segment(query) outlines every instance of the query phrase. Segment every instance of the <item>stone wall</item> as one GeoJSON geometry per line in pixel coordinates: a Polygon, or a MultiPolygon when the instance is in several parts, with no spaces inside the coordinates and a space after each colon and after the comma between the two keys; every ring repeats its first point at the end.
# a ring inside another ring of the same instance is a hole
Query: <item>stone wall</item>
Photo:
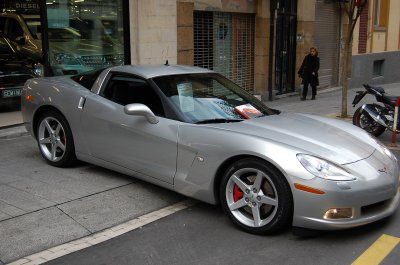
{"type": "Polygon", "coordinates": [[[131,62],[134,64],[161,64],[168,60],[172,64],[177,64],[177,4],[176,0],[130,0],[130,17],[131,51],[131,62]]]}
{"type": "Polygon", "coordinates": [[[362,87],[362,85],[367,83],[372,85],[393,83],[400,82],[400,72],[397,70],[400,69],[400,51],[396,51],[392,52],[372,53],[369,54],[355,55],[352,58],[352,76],[350,82],[350,87],[362,87]],[[381,76],[374,75],[373,71],[374,65],[374,61],[378,61],[380,60],[384,60],[383,65],[382,72],[381,76]]]}
{"type": "Polygon", "coordinates": [[[177,63],[184,65],[194,65],[194,47],[193,16],[194,4],[190,2],[177,2],[177,63]]]}
{"type": "Polygon", "coordinates": [[[255,24],[255,70],[254,68],[255,76],[255,81],[254,94],[261,95],[263,100],[268,98],[268,80],[269,58],[269,52],[270,30],[270,5],[269,1],[263,1],[259,0],[257,6],[257,10],[255,24]]]}

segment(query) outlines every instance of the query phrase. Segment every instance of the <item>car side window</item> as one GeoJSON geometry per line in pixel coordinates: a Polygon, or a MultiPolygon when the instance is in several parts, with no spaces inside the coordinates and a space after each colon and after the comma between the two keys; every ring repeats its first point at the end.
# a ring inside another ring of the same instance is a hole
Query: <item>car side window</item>
{"type": "Polygon", "coordinates": [[[6,18],[4,17],[0,17],[0,33],[3,34],[4,34],[5,28],[5,24],[6,18]]]}
{"type": "Polygon", "coordinates": [[[15,41],[17,37],[22,37],[24,34],[22,29],[20,25],[17,20],[9,18],[8,19],[8,25],[6,34],[11,40],[15,41]]]}
{"type": "Polygon", "coordinates": [[[134,76],[121,74],[113,74],[110,78],[106,86],[100,95],[116,103],[120,104],[124,106],[128,104],[136,103],[140,103],[145,105],[151,109],[155,115],[163,117],[165,116],[164,110],[161,99],[150,85],[144,80],[140,78],[134,76]]]}
{"type": "Polygon", "coordinates": [[[0,36],[0,54],[1,58],[5,58],[10,55],[14,53],[13,52],[7,42],[4,38],[0,36]]]}

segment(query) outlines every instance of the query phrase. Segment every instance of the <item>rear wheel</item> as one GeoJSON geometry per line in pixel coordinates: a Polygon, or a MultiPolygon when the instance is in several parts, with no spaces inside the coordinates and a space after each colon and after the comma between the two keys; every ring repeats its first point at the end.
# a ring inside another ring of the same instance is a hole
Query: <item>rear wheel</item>
{"type": "Polygon", "coordinates": [[[288,225],[292,218],[293,209],[293,205],[290,187],[280,172],[268,165],[265,161],[254,159],[243,159],[233,164],[226,172],[223,178],[220,190],[220,197],[222,206],[224,210],[234,223],[244,230],[251,233],[258,234],[264,234],[276,232],[288,225]]]}
{"type": "Polygon", "coordinates": [[[59,113],[55,111],[48,111],[43,114],[39,119],[39,124],[37,128],[37,139],[39,148],[42,155],[45,160],[51,165],[59,167],[67,167],[73,165],[76,161],[74,145],[71,131],[67,122],[65,118],[59,113]]]}
{"type": "Polygon", "coordinates": [[[386,129],[386,128],[378,123],[372,118],[371,118],[367,112],[360,107],[361,108],[358,108],[354,114],[353,119],[353,124],[361,128],[376,137],[380,136],[386,129]]]}

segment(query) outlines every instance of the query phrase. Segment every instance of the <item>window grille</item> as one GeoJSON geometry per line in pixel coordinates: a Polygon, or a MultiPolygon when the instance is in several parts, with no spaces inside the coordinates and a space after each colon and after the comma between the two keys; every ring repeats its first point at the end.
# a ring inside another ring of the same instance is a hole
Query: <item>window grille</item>
{"type": "Polygon", "coordinates": [[[254,57],[255,35],[255,19],[253,14],[226,13],[222,12],[196,11],[194,13],[194,65],[216,71],[227,77],[248,91],[253,93],[254,85],[254,57]]]}

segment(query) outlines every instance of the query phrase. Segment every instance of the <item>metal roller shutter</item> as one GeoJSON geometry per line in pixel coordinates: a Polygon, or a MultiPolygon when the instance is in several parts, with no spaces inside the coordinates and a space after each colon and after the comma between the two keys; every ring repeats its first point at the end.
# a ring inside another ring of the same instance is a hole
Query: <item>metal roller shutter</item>
{"type": "Polygon", "coordinates": [[[251,93],[254,88],[254,57],[255,35],[255,19],[253,14],[245,14],[202,11],[194,11],[194,65],[210,69],[220,73],[232,80],[251,93]]]}
{"type": "Polygon", "coordinates": [[[338,82],[339,56],[340,30],[340,13],[338,4],[322,0],[317,0],[316,4],[315,33],[315,46],[319,49],[320,64],[319,77],[320,87],[336,86],[338,82]]]}

